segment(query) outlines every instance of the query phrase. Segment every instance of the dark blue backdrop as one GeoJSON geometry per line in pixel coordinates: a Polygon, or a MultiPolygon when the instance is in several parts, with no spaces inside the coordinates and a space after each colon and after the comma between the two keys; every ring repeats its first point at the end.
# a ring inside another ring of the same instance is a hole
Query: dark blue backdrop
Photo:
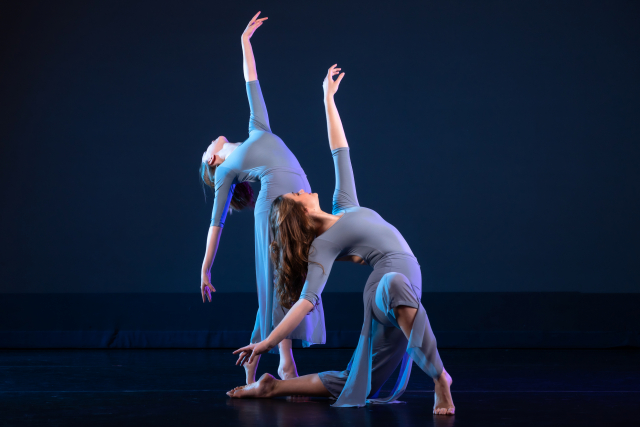
{"type": "MultiPolygon", "coordinates": [[[[424,268],[425,291],[541,291],[638,292],[640,279],[640,125],[639,3],[631,1],[327,2],[141,1],[4,2],[0,13],[2,38],[0,187],[2,200],[0,293],[82,292],[197,292],[212,198],[205,200],[196,174],[201,152],[220,133],[237,142],[246,138],[248,110],[242,75],[240,33],[257,9],[270,18],[253,38],[258,70],[273,128],[298,157],[324,206],[329,206],[333,182],[323,111],[321,82],[328,66],[337,62],[347,73],[337,99],[350,143],[361,204],[374,209],[404,233],[424,268]]],[[[232,215],[225,229],[212,280],[220,292],[253,291],[253,217],[250,212],[232,215]]],[[[369,270],[345,264],[333,275],[327,291],[359,291],[369,270]]]]}

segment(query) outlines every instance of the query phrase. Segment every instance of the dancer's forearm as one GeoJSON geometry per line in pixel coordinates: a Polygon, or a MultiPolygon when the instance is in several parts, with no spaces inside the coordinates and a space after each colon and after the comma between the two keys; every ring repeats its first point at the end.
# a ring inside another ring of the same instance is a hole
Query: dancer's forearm
{"type": "Polygon", "coordinates": [[[328,133],[330,148],[332,150],[344,147],[348,147],[348,145],[346,137],[333,95],[326,95],[324,99],[328,133]]]}
{"type": "Polygon", "coordinates": [[[258,79],[255,61],[254,55],[252,50],[252,46],[248,37],[243,34],[242,39],[243,61],[243,69],[244,77],[246,82],[254,81],[258,79]]]}
{"type": "Polygon", "coordinates": [[[243,347],[233,352],[233,354],[240,354],[236,365],[243,365],[247,363],[252,364],[256,358],[260,355],[268,352],[289,336],[309,312],[313,309],[314,305],[305,299],[301,299],[293,305],[289,311],[280,323],[270,334],[267,338],[260,342],[243,347]]]}
{"type": "Polygon", "coordinates": [[[261,12],[258,12],[251,20],[245,29],[241,37],[243,54],[243,67],[244,77],[246,82],[257,80],[257,74],[255,61],[250,40],[255,30],[262,25],[267,18],[258,18],[261,12]]]}
{"type": "Polygon", "coordinates": [[[341,81],[346,73],[340,73],[341,68],[337,68],[337,64],[334,64],[329,70],[323,82],[324,99],[329,141],[331,150],[339,148],[348,147],[346,136],[344,132],[343,126],[335,103],[334,96],[338,89],[341,81]],[[339,75],[335,80],[332,77],[339,75]]]}
{"type": "Polygon", "coordinates": [[[205,256],[203,261],[202,268],[202,274],[209,274],[218,249],[222,228],[217,226],[210,226],[208,234],[207,239],[205,256]]]}
{"type": "Polygon", "coordinates": [[[302,299],[295,303],[277,327],[269,335],[266,340],[270,349],[276,346],[289,335],[301,322],[309,312],[313,309],[314,305],[310,302],[304,299],[302,299]]]}

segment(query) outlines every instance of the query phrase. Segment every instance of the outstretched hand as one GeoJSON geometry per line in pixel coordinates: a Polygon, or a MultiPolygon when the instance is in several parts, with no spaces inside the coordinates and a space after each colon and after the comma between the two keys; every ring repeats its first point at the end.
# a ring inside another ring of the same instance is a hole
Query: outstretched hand
{"type": "Polygon", "coordinates": [[[269,346],[265,341],[261,341],[261,342],[243,347],[233,352],[233,354],[239,354],[236,364],[242,366],[247,363],[252,364],[255,358],[260,355],[269,351],[274,346],[269,346]]]}
{"type": "Polygon", "coordinates": [[[264,21],[268,19],[268,17],[257,19],[261,12],[258,12],[251,20],[245,29],[242,35],[242,39],[245,40],[249,40],[253,34],[256,29],[262,25],[264,21]]]}
{"type": "Polygon", "coordinates": [[[211,294],[212,292],[216,292],[215,288],[212,286],[210,279],[210,273],[205,273],[203,272],[201,276],[201,293],[202,295],[203,303],[206,302],[205,299],[205,294],[207,297],[209,302],[211,302],[211,294]]]}
{"type": "Polygon", "coordinates": [[[325,96],[333,96],[338,90],[341,81],[346,73],[340,73],[341,68],[336,68],[338,64],[334,64],[334,65],[330,67],[326,76],[323,82],[323,88],[325,96]],[[340,75],[334,81],[333,76],[338,74],[340,75]]]}

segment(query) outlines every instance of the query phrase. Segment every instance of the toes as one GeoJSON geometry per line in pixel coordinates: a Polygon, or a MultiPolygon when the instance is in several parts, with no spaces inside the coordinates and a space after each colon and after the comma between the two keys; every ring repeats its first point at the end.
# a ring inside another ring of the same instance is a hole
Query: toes
{"type": "Polygon", "coordinates": [[[433,413],[433,414],[438,415],[454,415],[455,413],[455,407],[451,407],[447,408],[434,408],[433,413]]]}
{"type": "Polygon", "coordinates": [[[226,393],[228,396],[233,397],[235,396],[236,392],[241,390],[246,386],[238,386],[240,387],[236,387],[226,393]]]}

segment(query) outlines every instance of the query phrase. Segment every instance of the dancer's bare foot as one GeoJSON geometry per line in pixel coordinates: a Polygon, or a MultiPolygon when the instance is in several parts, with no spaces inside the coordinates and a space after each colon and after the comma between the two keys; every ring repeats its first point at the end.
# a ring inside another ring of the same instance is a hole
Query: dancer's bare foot
{"type": "Polygon", "coordinates": [[[259,357],[255,358],[253,363],[251,364],[245,363],[243,366],[245,370],[246,380],[246,384],[248,385],[256,382],[255,378],[260,357],[258,356],[259,357]]]}
{"type": "Polygon", "coordinates": [[[434,378],[435,388],[433,414],[440,415],[455,415],[455,408],[450,391],[450,387],[452,383],[452,379],[445,369],[436,381],[434,378]]]}
{"type": "Polygon", "coordinates": [[[273,391],[277,381],[272,375],[266,373],[256,382],[243,386],[237,387],[227,392],[227,395],[233,398],[267,398],[271,397],[273,391]]]}
{"type": "Polygon", "coordinates": [[[299,376],[297,372],[297,368],[293,359],[291,357],[287,360],[281,357],[279,366],[277,372],[279,376],[282,380],[286,380],[296,378],[299,376]]]}

